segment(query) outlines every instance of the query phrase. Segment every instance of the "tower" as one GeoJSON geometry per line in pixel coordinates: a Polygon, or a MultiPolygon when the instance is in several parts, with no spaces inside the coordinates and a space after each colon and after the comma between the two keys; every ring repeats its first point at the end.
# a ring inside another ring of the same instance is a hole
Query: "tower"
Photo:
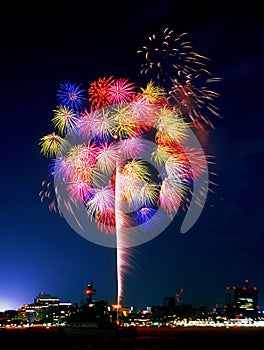
{"type": "Polygon", "coordinates": [[[85,299],[86,304],[91,304],[93,301],[93,296],[96,292],[96,289],[94,288],[92,283],[88,283],[87,288],[85,291],[86,298],[85,299]]]}

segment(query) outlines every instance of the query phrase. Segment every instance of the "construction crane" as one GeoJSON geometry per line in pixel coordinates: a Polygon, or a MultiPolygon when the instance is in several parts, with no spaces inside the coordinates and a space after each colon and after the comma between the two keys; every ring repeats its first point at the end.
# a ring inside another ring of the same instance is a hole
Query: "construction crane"
{"type": "Polygon", "coordinates": [[[182,287],[179,292],[175,294],[176,302],[176,304],[181,304],[182,302],[182,301],[181,297],[184,291],[184,290],[182,287]]]}

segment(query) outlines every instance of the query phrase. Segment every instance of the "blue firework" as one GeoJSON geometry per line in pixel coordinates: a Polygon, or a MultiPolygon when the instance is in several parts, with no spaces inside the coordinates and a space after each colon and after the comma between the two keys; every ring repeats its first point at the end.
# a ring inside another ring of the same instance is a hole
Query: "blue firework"
{"type": "Polygon", "coordinates": [[[77,113],[81,111],[85,105],[87,101],[85,100],[87,100],[84,94],[85,90],[81,89],[81,85],[77,85],[76,82],[72,83],[68,81],[64,81],[64,82],[60,84],[60,88],[57,93],[57,97],[58,101],[61,105],[69,107],[77,112],[77,113]]]}

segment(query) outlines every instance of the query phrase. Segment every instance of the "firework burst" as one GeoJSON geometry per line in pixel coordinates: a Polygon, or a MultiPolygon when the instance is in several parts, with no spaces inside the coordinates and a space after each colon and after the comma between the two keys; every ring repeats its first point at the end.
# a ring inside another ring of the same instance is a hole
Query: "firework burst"
{"type": "Polygon", "coordinates": [[[62,136],[69,133],[73,130],[74,131],[76,131],[77,120],[77,116],[75,112],[70,108],[71,107],[59,105],[54,111],[53,109],[54,115],[52,121],[54,125],[54,126],[62,136]]]}
{"type": "Polygon", "coordinates": [[[179,74],[178,78],[174,78],[172,87],[166,98],[169,104],[172,105],[174,111],[182,116],[187,121],[191,121],[193,125],[202,128],[206,125],[213,129],[213,124],[210,117],[212,115],[220,117],[218,109],[215,105],[215,99],[220,95],[212,89],[209,88],[209,85],[221,81],[221,79],[216,77],[211,77],[209,72],[203,70],[195,75],[190,74],[188,75],[179,74]]]}
{"type": "Polygon", "coordinates": [[[155,81],[161,86],[167,89],[170,89],[172,79],[177,75],[179,71],[186,75],[195,72],[206,65],[208,59],[194,51],[191,44],[188,40],[184,40],[187,33],[183,33],[179,35],[175,35],[174,31],[167,28],[162,32],[148,36],[148,43],[136,52],[144,55],[145,60],[141,65],[141,73],[146,75],[155,81]]]}
{"type": "Polygon", "coordinates": [[[54,132],[44,136],[40,139],[39,144],[41,148],[40,152],[44,154],[47,158],[52,157],[60,156],[66,151],[69,146],[69,143],[62,137],[54,132]]]}
{"type": "Polygon", "coordinates": [[[81,85],[77,85],[74,81],[74,83],[72,83],[68,81],[63,82],[65,83],[60,84],[60,87],[58,91],[57,96],[58,102],[62,105],[66,107],[68,107],[78,112],[78,111],[82,110],[86,102],[86,98],[84,96],[85,90],[81,89],[81,85]]]}
{"type": "Polygon", "coordinates": [[[136,88],[134,84],[130,82],[129,81],[128,79],[120,78],[119,79],[115,79],[111,84],[108,89],[108,96],[110,104],[119,104],[128,102],[132,99],[136,92],[136,88]]]}
{"type": "Polygon", "coordinates": [[[213,123],[210,121],[212,116],[220,116],[218,109],[214,103],[219,94],[210,87],[213,83],[220,82],[222,78],[213,77],[209,71],[207,66],[209,59],[193,50],[191,43],[185,39],[187,32],[176,36],[173,30],[166,28],[163,32],[149,36],[148,40],[148,44],[144,45],[142,49],[136,52],[144,55],[145,60],[141,65],[141,74],[151,77],[151,85],[142,91],[142,95],[150,101],[157,103],[154,98],[157,90],[160,89],[160,94],[159,98],[163,105],[172,106],[174,112],[182,116],[187,121],[191,121],[194,127],[204,128],[207,127],[213,128],[213,123]]]}
{"type": "Polygon", "coordinates": [[[88,92],[89,96],[88,100],[91,104],[91,108],[92,110],[101,108],[110,105],[110,101],[109,90],[110,87],[114,81],[114,78],[111,76],[107,78],[106,77],[100,78],[97,80],[91,83],[88,89],[88,92]]]}

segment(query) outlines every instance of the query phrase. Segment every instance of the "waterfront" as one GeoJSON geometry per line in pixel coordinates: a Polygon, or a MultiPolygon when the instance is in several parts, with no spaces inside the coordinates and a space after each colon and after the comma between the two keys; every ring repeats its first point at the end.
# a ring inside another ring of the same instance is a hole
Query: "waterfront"
{"type": "Polygon", "coordinates": [[[189,347],[201,347],[204,349],[210,349],[215,346],[226,348],[234,344],[241,349],[245,349],[264,342],[264,327],[232,327],[228,328],[202,327],[178,327],[174,328],[164,327],[146,327],[111,329],[100,330],[92,329],[67,329],[63,327],[54,327],[50,328],[40,327],[34,327],[22,329],[0,329],[0,338],[1,350],[9,349],[14,350],[22,348],[38,350],[83,350],[85,349],[98,350],[174,350],[180,346],[189,347]]]}

